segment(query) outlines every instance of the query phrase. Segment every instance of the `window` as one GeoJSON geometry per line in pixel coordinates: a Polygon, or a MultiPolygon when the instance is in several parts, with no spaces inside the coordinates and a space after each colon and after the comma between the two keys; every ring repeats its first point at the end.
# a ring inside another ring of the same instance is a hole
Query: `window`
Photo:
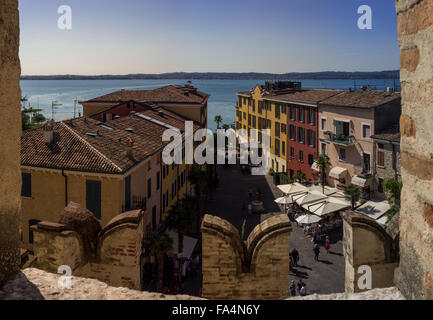
{"type": "Polygon", "coordinates": [[[315,131],[311,130],[307,130],[307,144],[312,147],[315,147],[315,131]]]}
{"type": "Polygon", "coordinates": [[[33,220],[29,220],[29,243],[32,244],[34,243],[34,235],[32,230],[31,227],[38,224],[40,221],[41,220],[37,220],[31,219],[33,220]]]}
{"type": "Polygon", "coordinates": [[[377,156],[377,165],[383,167],[385,166],[384,159],[384,152],[382,151],[378,151],[377,156]]]}
{"type": "Polygon", "coordinates": [[[32,197],[31,186],[31,174],[29,173],[22,173],[22,185],[21,196],[30,198],[32,197]]]}
{"type": "Polygon", "coordinates": [[[327,131],[327,119],[325,118],[321,118],[321,131],[327,131]]]}
{"type": "Polygon", "coordinates": [[[152,211],[152,229],[155,230],[156,230],[157,226],[157,207],[155,206],[153,206],[152,211]]]}
{"type": "Polygon", "coordinates": [[[327,147],[326,143],[321,143],[321,153],[323,154],[327,154],[327,150],[326,147],[327,147]]]}
{"type": "Polygon", "coordinates": [[[157,172],[156,183],[156,189],[159,190],[160,188],[160,172],[157,172]]]}
{"type": "Polygon", "coordinates": [[[280,119],[280,104],[275,104],[275,117],[278,119],[280,119]]]}
{"type": "Polygon", "coordinates": [[[147,196],[149,200],[151,197],[152,192],[151,191],[152,186],[151,179],[148,179],[147,184],[147,196]]]}
{"type": "Polygon", "coordinates": [[[290,125],[289,128],[289,139],[294,140],[296,140],[296,127],[294,125],[290,125]]]}
{"type": "Polygon", "coordinates": [[[275,133],[276,137],[280,137],[280,123],[276,122],[275,125],[275,133]]]}
{"type": "Polygon", "coordinates": [[[243,112],[243,119],[246,120],[246,112],[243,112]]]}
{"type": "Polygon", "coordinates": [[[255,112],[255,100],[253,100],[252,103],[252,111],[255,112]]]}
{"type": "Polygon", "coordinates": [[[346,150],[343,148],[339,148],[339,153],[338,151],[339,156],[339,160],[342,161],[346,161],[346,150]]]}
{"type": "Polygon", "coordinates": [[[295,151],[294,147],[290,147],[290,157],[293,158],[295,157],[295,151]]]}
{"type": "Polygon", "coordinates": [[[384,192],[383,187],[383,185],[384,179],[380,178],[378,180],[378,191],[379,193],[383,193],[384,192]]]}
{"type": "Polygon", "coordinates": [[[363,139],[370,139],[371,135],[371,129],[369,124],[363,124],[362,127],[362,135],[363,139]]]}
{"type": "Polygon", "coordinates": [[[256,116],[252,116],[252,124],[253,128],[256,128],[256,116]]]}
{"type": "Polygon", "coordinates": [[[370,154],[366,153],[363,153],[363,168],[365,172],[369,173],[371,168],[370,163],[371,159],[370,154]]]}
{"type": "Polygon", "coordinates": [[[287,126],[285,124],[281,124],[281,132],[285,134],[287,133],[287,126]]]}
{"type": "Polygon", "coordinates": [[[298,113],[299,111],[298,117],[298,121],[303,123],[305,120],[305,112],[304,107],[299,107],[298,113]]]}
{"type": "Polygon", "coordinates": [[[275,139],[275,154],[278,156],[280,156],[280,141],[277,139],[275,139]]]}
{"type": "Polygon", "coordinates": [[[248,118],[248,125],[251,126],[251,116],[249,113],[248,118]]]}
{"type": "Polygon", "coordinates": [[[290,107],[289,111],[290,115],[289,114],[290,119],[295,121],[296,119],[296,110],[294,106],[290,106],[289,109],[290,107]]]}
{"type": "MultiPolygon", "coordinates": [[[[101,219],[101,181],[87,180],[86,183],[86,208],[94,214],[96,218],[101,219]]],[[[130,211],[130,180],[131,182],[130,176],[125,179],[125,211],[130,211]],[[129,202],[126,201],[129,200],[129,202]],[[129,185],[128,183],[129,180],[129,185]]]]}
{"type": "Polygon", "coordinates": [[[312,166],[314,162],[314,158],[312,154],[309,154],[308,157],[308,163],[311,167],[312,166]]]}
{"type": "Polygon", "coordinates": [[[288,105],[284,104],[282,105],[281,106],[281,113],[283,114],[287,114],[287,106],[288,105]]]}
{"type": "Polygon", "coordinates": [[[298,127],[298,141],[301,143],[305,144],[305,129],[300,127],[298,127]]]}
{"type": "Polygon", "coordinates": [[[285,155],[286,146],[285,141],[282,141],[282,148],[281,152],[282,150],[282,155],[285,155]]]}
{"type": "Polygon", "coordinates": [[[308,118],[308,123],[312,125],[315,125],[316,121],[315,116],[316,118],[316,111],[314,109],[310,108],[308,111],[309,119],[308,118]]]}
{"type": "Polygon", "coordinates": [[[303,151],[299,151],[299,161],[302,162],[303,162],[303,151]]]}

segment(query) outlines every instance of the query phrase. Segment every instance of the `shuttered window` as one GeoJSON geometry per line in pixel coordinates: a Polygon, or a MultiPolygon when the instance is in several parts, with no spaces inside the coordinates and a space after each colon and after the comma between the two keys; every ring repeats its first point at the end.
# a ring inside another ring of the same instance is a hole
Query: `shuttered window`
{"type": "Polygon", "coordinates": [[[21,196],[26,197],[32,197],[31,186],[31,174],[29,173],[22,173],[22,185],[21,196]]]}
{"type": "Polygon", "coordinates": [[[377,156],[377,162],[378,166],[384,167],[385,166],[384,159],[384,152],[380,151],[378,151],[377,156]]]}
{"type": "Polygon", "coordinates": [[[96,218],[101,219],[101,181],[90,180],[86,180],[86,208],[94,214],[96,218]]]}

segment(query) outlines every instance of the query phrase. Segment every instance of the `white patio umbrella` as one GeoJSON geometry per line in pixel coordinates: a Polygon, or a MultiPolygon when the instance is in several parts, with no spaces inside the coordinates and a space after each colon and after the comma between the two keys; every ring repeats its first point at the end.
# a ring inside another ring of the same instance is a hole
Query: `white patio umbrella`
{"type": "Polygon", "coordinates": [[[282,192],[287,195],[303,192],[307,192],[309,189],[301,184],[297,183],[291,183],[293,184],[281,185],[277,186],[278,189],[282,192]]]}
{"type": "Polygon", "coordinates": [[[290,197],[281,197],[274,200],[274,202],[277,202],[275,203],[285,205],[289,204],[293,203],[293,202],[290,197]]]}
{"type": "Polygon", "coordinates": [[[327,197],[329,198],[320,201],[303,205],[303,208],[312,213],[318,216],[323,216],[342,210],[349,208],[352,206],[338,199],[330,197],[327,197]]]}
{"type": "Polygon", "coordinates": [[[303,215],[297,218],[296,221],[300,224],[308,224],[306,225],[317,223],[322,220],[321,219],[321,218],[315,215],[307,214],[305,215],[303,215]]]}
{"type": "Polygon", "coordinates": [[[298,195],[292,196],[293,200],[300,206],[302,206],[305,204],[319,201],[327,198],[327,196],[320,192],[316,190],[311,190],[311,191],[303,193],[298,195]]]}

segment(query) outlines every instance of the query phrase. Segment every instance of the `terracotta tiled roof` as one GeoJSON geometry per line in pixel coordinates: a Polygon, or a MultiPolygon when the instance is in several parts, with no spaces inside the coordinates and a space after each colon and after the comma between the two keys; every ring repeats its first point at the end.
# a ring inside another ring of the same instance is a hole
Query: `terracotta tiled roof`
{"type": "Polygon", "coordinates": [[[301,101],[315,102],[316,103],[337,95],[342,93],[344,91],[338,90],[326,90],[312,89],[314,90],[295,91],[283,94],[276,94],[267,96],[268,100],[269,99],[294,100],[301,101]]]}
{"type": "Polygon", "coordinates": [[[372,138],[382,140],[394,142],[400,142],[401,138],[400,132],[388,132],[390,133],[384,132],[386,133],[381,133],[373,135],[372,138]]]}
{"type": "MultiPolygon", "coordinates": [[[[124,173],[141,161],[161,150],[168,142],[162,142],[162,136],[167,127],[161,124],[161,122],[179,129],[183,132],[185,124],[182,118],[164,110],[164,115],[160,116],[157,111],[148,110],[142,113],[145,115],[159,121],[159,123],[144,119],[134,114],[103,123],[93,119],[83,117],[59,122],[54,124],[54,141],[50,146],[44,142],[44,128],[24,131],[21,140],[21,165],[26,166],[77,171],[116,174],[124,173]]],[[[198,125],[194,123],[194,130],[199,129],[198,125]]]]}
{"type": "Polygon", "coordinates": [[[361,91],[345,92],[340,94],[332,97],[321,102],[323,104],[337,106],[355,107],[366,108],[370,108],[385,104],[394,100],[402,98],[401,97],[400,93],[394,93],[396,92],[388,93],[388,92],[372,90],[368,91],[361,91]]]}
{"type": "Polygon", "coordinates": [[[195,90],[195,88],[175,85],[170,85],[152,90],[121,90],[105,95],[86,101],[87,102],[124,102],[133,100],[138,102],[157,103],[187,103],[200,104],[205,102],[209,95],[195,90]]]}

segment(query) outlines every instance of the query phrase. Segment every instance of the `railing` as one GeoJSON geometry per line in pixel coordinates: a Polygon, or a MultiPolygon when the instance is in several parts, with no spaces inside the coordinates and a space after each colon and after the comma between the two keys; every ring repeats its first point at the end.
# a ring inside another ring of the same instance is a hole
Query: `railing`
{"type": "Polygon", "coordinates": [[[338,144],[349,145],[353,143],[353,140],[351,136],[347,136],[343,134],[329,134],[329,141],[338,144]]]}
{"type": "Polygon", "coordinates": [[[143,196],[132,196],[130,205],[129,206],[129,207],[124,204],[123,206],[122,204],[122,212],[140,209],[144,211],[147,209],[147,198],[143,196]]]}

